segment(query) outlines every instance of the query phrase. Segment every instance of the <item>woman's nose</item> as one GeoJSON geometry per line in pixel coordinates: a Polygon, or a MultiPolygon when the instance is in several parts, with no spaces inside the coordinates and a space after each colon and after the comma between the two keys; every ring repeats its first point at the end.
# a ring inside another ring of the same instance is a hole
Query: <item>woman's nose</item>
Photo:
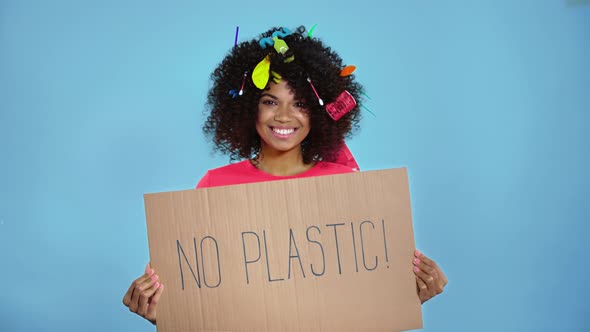
{"type": "Polygon", "coordinates": [[[274,118],[276,121],[285,122],[290,120],[290,110],[288,105],[283,105],[278,107],[275,113],[274,118]]]}

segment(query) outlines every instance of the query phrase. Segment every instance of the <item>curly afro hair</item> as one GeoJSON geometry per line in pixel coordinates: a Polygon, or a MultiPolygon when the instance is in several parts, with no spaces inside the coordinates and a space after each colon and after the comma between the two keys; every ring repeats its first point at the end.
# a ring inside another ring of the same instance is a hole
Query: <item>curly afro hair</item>
{"type": "Polygon", "coordinates": [[[362,86],[354,81],[354,75],[340,76],[343,65],[341,57],[317,38],[311,38],[305,35],[305,28],[301,26],[283,39],[289,47],[287,54],[279,54],[271,47],[260,47],[259,40],[271,36],[276,31],[286,31],[276,27],[264,33],[258,38],[235,45],[211,75],[212,85],[208,93],[205,112],[208,116],[203,128],[204,133],[211,138],[217,151],[229,155],[232,162],[247,158],[256,158],[260,152],[261,140],[255,128],[259,99],[262,91],[255,86],[252,80],[251,73],[258,63],[268,55],[271,61],[270,70],[279,74],[295,92],[296,98],[307,102],[310,119],[310,132],[301,145],[304,164],[319,161],[332,161],[345,138],[351,135],[358,126],[360,119],[359,105],[335,122],[320,104],[307,78],[311,79],[317,92],[327,105],[346,89],[359,103],[362,86]],[[239,96],[230,94],[230,90],[238,91],[243,84],[243,94],[239,96]],[[294,55],[294,60],[290,62],[283,61],[294,55]]]}

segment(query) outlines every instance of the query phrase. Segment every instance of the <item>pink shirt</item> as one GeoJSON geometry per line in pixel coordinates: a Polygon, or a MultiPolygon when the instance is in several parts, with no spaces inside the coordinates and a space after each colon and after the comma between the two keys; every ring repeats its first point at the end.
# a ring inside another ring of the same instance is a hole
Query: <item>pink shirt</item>
{"type": "Polygon", "coordinates": [[[319,162],[312,168],[302,173],[291,176],[275,176],[264,172],[258,169],[248,160],[245,160],[240,162],[209,170],[198,183],[197,188],[202,188],[231,185],[269,181],[292,179],[328,175],[350,173],[354,172],[354,169],[343,165],[329,162],[319,162]]]}

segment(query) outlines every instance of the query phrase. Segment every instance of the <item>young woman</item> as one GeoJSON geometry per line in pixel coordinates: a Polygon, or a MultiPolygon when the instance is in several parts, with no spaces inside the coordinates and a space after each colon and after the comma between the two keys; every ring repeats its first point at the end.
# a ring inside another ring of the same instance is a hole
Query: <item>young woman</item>
{"type": "MultiPolygon", "coordinates": [[[[347,173],[358,171],[358,167],[343,141],[357,128],[360,117],[360,109],[357,101],[361,100],[362,86],[354,81],[353,66],[344,66],[341,58],[321,41],[305,33],[305,28],[301,27],[293,31],[285,28],[274,28],[262,34],[259,38],[236,45],[211,75],[213,85],[208,94],[207,108],[210,114],[202,130],[211,138],[217,150],[230,155],[231,164],[208,171],[198,184],[198,188],[347,173]]],[[[156,324],[157,305],[164,288],[153,269],[148,264],[144,274],[132,283],[123,299],[123,303],[132,311],[156,324]]],[[[448,280],[435,262],[416,250],[413,262],[418,294],[422,303],[442,292],[448,280]]]]}

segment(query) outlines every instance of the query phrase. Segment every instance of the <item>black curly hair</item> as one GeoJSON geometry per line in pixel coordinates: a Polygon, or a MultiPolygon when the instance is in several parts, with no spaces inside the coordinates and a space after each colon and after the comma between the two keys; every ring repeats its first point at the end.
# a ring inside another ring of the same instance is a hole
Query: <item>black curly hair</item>
{"type": "Polygon", "coordinates": [[[211,75],[212,85],[208,93],[205,111],[208,116],[203,126],[203,130],[207,137],[212,138],[216,150],[229,155],[232,162],[247,158],[255,158],[260,152],[261,140],[255,128],[259,99],[262,91],[254,85],[251,75],[257,64],[269,54],[271,63],[270,70],[280,74],[294,91],[296,98],[307,102],[310,116],[310,132],[301,144],[304,164],[322,160],[331,161],[341,145],[358,127],[361,113],[359,108],[362,86],[354,80],[354,75],[340,76],[343,65],[341,57],[317,38],[311,38],[305,35],[305,29],[302,25],[283,39],[290,48],[286,54],[277,53],[272,46],[263,48],[258,40],[269,37],[276,31],[286,31],[276,26],[255,39],[241,43],[233,47],[211,75]],[[309,76],[319,95],[327,105],[346,89],[357,101],[356,107],[337,121],[333,120],[319,103],[317,98],[308,81],[309,76]],[[230,90],[238,91],[244,83],[243,95],[231,95],[230,90]],[[294,55],[294,60],[290,62],[283,61],[294,55]]]}

